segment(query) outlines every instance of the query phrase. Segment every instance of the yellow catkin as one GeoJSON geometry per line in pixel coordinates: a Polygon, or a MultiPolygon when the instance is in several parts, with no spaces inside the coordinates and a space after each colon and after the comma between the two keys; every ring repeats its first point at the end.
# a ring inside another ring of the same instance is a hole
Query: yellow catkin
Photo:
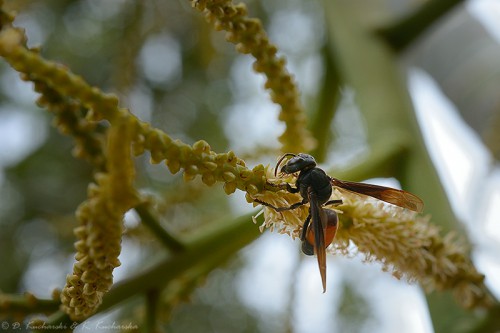
{"type": "Polygon", "coordinates": [[[40,80],[30,78],[29,75],[25,75],[24,80],[34,82],[34,90],[42,96],[37,101],[37,105],[45,108],[51,112],[54,116],[53,124],[58,128],[61,133],[73,137],[75,141],[75,146],[73,149],[73,155],[78,158],[84,159],[94,166],[98,170],[104,170],[105,166],[105,160],[103,152],[103,143],[104,139],[103,134],[98,131],[98,123],[86,120],[82,110],[82,105],[75,100],[63,97],[56,91],[40,80]]]}
{"type": "Polygon", "coordinates": [[[77,209],[77,218],[80,224],[74,231],[79,240],[75,243],[77,261],[74,266],[72,275],[68,275],[66,284],[61,293],[61,300],[63,308],[73,320],[82,320],[93,314],[101,303],[103,295],[109,290],[113,281],[113,269],[121,264],[118,259],[121,249],[121,238],[123,230],[122,221],[124,214],[137,203],[137,196],[132,184],[135,176],[133,162],[131,158],[131,144],[132,134],[129,123],[125,119],[117,121],[109,129],[107,149],[107,173],[96,174],[96,184],[89,186],[88,199],[77,209]]]}
{"type": "MultiPolygon", "coordinates": [[[[77,101],[83,107],[89,109],[82,122],[90,125],[94,122],[105,119],[112,124],[123,116],[131,126],[132,146],[134,155],[139,155],[147,151],[151,152],[151,163],[160,163],[164,161],[171,172],[176,173],[182,170],[186,173],[184,177],[188,181],[199,175],[205,184],[212,185],[218,182],[224,183],[224,191],[229,194],[236,190],[249,191],[253,194],[262,192],[266,189],[274,190],[266,185],[263,165],[258,165],[251,170],[246,167],[244,162],[232,152],[222,153],[216,153],[210,149],[210,145],[202,139],[191,146],[178,140],[174,140],[165,133],[138,119],[126,110],[119,108],[116,96],[104,93],[97,88],[89,85],[80,77],[73,74],[65,67],[43,59],[40,55],[25,48],[23,34],[20,30],[5,27],[0,33],[0,56],[4,57],[14,69],[24,74],[26,78],[41,85],[43,83],[47,87],[39,91],[43,94],[52,89],[62,98],[77,101]]],[[[95,138],[89,146],[80,146],[82,150],[89,149],[90,151],[81,152],[82,156],[93,155],[97,161],[102,154],[98,152],[93,154],[92,149],[98,149],[99,138],[95,138]]],[[[50,96],[43,95],[41,99],[45,106],[49,107],[50,96]]],[[[67,128],[68,124],[63,122],[62,129],[67,128]]]]}
{"type": "Polygon", "coordinates": [[[315,145],[314,140],[307,129],[305,115],[297,85],[285,66],[286,62],[285,58],[277,55],[277,47],[270,42],[261,22],[257,19],[248,17],[246,5],[242,4],[233,4],[231,0],[191,0],[193,7],[203,12],[209,22],[213,24],[216,30],[226,30],[226,40],[235,44],[238,51],[245,54],[251,54],[256,60],[253,67],[256,72],[264,74],[267,79],[265,86],[271,93],[271,100],[281,106],[281,111],[278,118],[286,124],[285,131],[279,138],[283,146],[281,150],[289,152],[299,152],[311,150],[315,145]]]}
{"type": "MultiPolygon", "coordinates": [[[[491,305],[491,301],[484,283],[484,276],[478,272],[469,258],[467,248],[451,234],[443,237],[439,233],[438,228],[430,223],[428,217],[421,216],[414,212],[368,197],[345,191],[334,190],[331,199],[342,199],[343,204],[327,209],[335,209],[338,213],[340,223],[336,238],[328,250],[331,252],[351,256],[358,253],[363,254],[366,261],[376,261],[382,264],[383,270],[391,272],[396,278],[405,278],[410,281],[418,281],[427,291],[440,290],[451,290],[460,304],[467,309],[491,305]]],[[[261,230],[267,228],[288,234],[293,238],[298,237],[308,213],[308,205],[289,211],[278,212],[268,207],[263,207],[264,219],[261,230]]],[[[302,200],[299,194],[294,194],[284,191],[274,193],[267,192],[251,196],[247,193],[247,201],[252,202],[255,198],[278,207],[287,207],[302,200]]],[[[274,176],[268,172],[268,176],[271,180],[274,176]]]]}

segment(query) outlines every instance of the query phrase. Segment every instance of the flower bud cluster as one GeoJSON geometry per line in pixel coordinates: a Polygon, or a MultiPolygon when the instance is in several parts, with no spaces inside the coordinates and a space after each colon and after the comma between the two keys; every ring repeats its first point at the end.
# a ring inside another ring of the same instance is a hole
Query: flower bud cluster
{"type": "Polygon", "coordinates": [[[73,273],[67,277],[66,284],[61,294],[61,301],[64,309],[73,320],[82,320],[93,314],[101,303],[103,295],[108,291],[113,282],[113,269],[120,265],[119,256],[121,249],[121,238],[123,230],[122,220],[125,213],[137,203],[137,197],[132,184],[135,175],[133,163],[131,159],[131,131],[127,129],[130,125],[125,119],[110,127],[108,136],[107,157],[107,173],[96,174],[96,183],[89,186],[88,193],[88,199],[78,207],[76,217],[80,224],[74,231],[78,240],[75,244],[76,252],[73,273]]]}
{"type": "MultiPolygon", "coordinates": [[[[427,291],[440,290],[451,290],[460,304],[466,308],[488,306],[492,301],[484,284],[484,276],[477,271],[469,258],[467,248],[451,235],[441,236],[437,227],[429,223],[428,217],[423,217],[412,211],[388,204],[376,199],[346,191],[334,189],[331,199],[341,199],[343,204],[324,208],[336,210],[339,217],[339,227],[336,238],[329,248],[330,252],[351,256],[361,253],[367,261],[376,261],[382,264],[383,270],[391,272],[397,278],[403,277],[410,281],[418,281],[427,291]]],[[[296,209],[278,212],[268,207],[263,207],[264,221],[260,229],[268,228],[296,237],[300,235],[303,224],[308,214],[308,205],[304,205],[296,209]]],[[[282,191],[273,193],[269,191],[253,196],[247,195],[247,201],[252,202],[255,198],[277,207],[287,207],[302,200],[300,195],[282,191]]],[[[271,181],[274,176],[268,175],[271,181]]]]}
{"type": "Polygon", "coordinates": [[[60,96],[69,96],[74,99],[79,101],[81,105],[89,110],[86,116],[88,120],[92,120],[97,121],[114,117],[118,108],[118,99],[115,95],[102,93],[98,88],[92,87],[81,77],[70,72],[65,66],[49,61],[45,60],[38,54],[29,50],[24,46],[25,42],[25,35],[21,30],[13,28],[4,28],[0,33],[0,56],[4,57],[14,69],[21,73],[28,75],[30,80],[40,80],[57,91],[60,96]]]}
{"type": "Polygon", "coordinates": [[[349,245],[354,243],[358,251],[363,254],[368,261],[377,261],[382,263],[384,270],[392,272],[395,277],[402,277],[419,282],[427,291],[440,290],[452,290],[457,300],[464,308],[470,308],[489,305],[491,300],[487,293],[484,283],[484,276],[478,272],[470,260],[467,247],[451,234],[442,237],[437,226],[429,223],[429,218],[420,216],[417,213],[364,196],[357,195],[346,191],[335,191],[345,204],[337,207],[343,212],[339,216],[341,226],[337,235],[337,241],[335,247],[336,252],[347,253],[353,247],[349,245]]]}
{"type": "MultiPolygon", "coordinates": [[[[300,236],[302,226],[308,215],[309,205],[303,205],[293,210],[287,210],[280,212],[276,212],[273,208],[266,207],[260,212],[264,214],[264,222],[259,226],[261,233],[266,229],[291,236],[294,239],[300,236]]],[[[285,190],[278,191],[267,191],[256,194],[247,193],[246,198],[247,202],[251,203],[255,206],[259,205],[255,199],[265,202],[275,207],[288,207],[303,200],[299,193],[291,193],[285,190]]],[[[293,178],[292,176],[276,179],[271,168],[268,165],[265,169],[268,180],[273,183],[280,182],[291,182],[293,178]]],[[[256,223],[256,215],[253,222],[256,223]]]]}
{"type": "Polygon", "coordinates": [[[41,94],[37,101],[38,106],[46,108],[55,115],[53,123],[59,130],[63,134],[73,137],[75,141],[75,146],[73,149],[73,155],[78,158],[84,159],[94,166],[98,170],[104,170],[105,166],[105,158],[103,153],[104,135],[97,130],[99,123],[85,119],[84,110],[79,102],[65,98],[41,81],[37,80],[33,80],[35,91],[41,94]]]}
{"type": "Polygon", "coordinates": [[[244,54],[252,54],[256,60],[253,67],[256,72],[265,74],[267,80],[264,87],[271,91],[271,100],[280,105],[282,109],[278,118],[286,124],[285,132],[278,138],[283,145],[282,150],[289,152],[297,152],[308,151],[314,148],[314,141],[307,129],[305,115],[297,86],[293,78],[286,69],[286,61],[284,57],[277,56],[278,49],[270,41],[259,19],[249,18],[247,14],[247,7],[243,4],[233,4],[231,0],[193,0],[192,5],[197,9],[204,12],[207,20],[213,24],[216,30],[226,30],[226,40],[237,45],[235,49],[244,54]]]}
{"type": "Polygon", "coordinates": [[[142,122],[133,116],[130,121],[135,122],[136,138],[133,147],[134,154],[139,155],[148,150],[151,155],[151,162],[155,164],[164,162],[173,175],[183,169],[183,176],[186,181],[193,180],[198,174],[204,184],[211,186],[218,182],[223,182],[225,194],[231,194],[237,189],[253,194],[263,191],[266,183],[265,172],[263,165],[258,165],[251,170],[246,167],[244,161],[236,156],[232,151],[225,153],[214,153],[206,141],[200,140],[191,146],[178,140],[174,140],[165,133],[152,127],[147,123],[142,122]]]}
{"type": "MultiPolygon", "coordinates": [[[[113,123],[117,117],[126,117],[132,128],[134,152],[135,156],[141,154],[146,150],[150,151],[152,163],[159,163],[164,160],[170,171],[175,174],[183,168],[185,180],[191,180],[198,174],[206,185],[212,185],[218,182],[223,182],[225,193],[230,194],[239,189],[254,194],[263,191],[265,184],[264,167],[260,165],[251,170],[245,167],[245,163],[232,152],[216,154],[205,141],[198,141],[192,147],[178,140],[173,140],[165,133],[141,121],[125,110],[118,108],[118,101],[115,96],[102,93],[99,89],[89,86],[82,78],[71,73],[64,67],[42,59],[39,55],[26,49],[19,43],[23,35],[15,29],[8,29],[0,32],[0,55],[6,57],[14,68],[22,73],[29,74],[30,80],[38,79],[54,89],[60,96],[69,96],[89,109],[85,121],[96,121],[105,119],[113,123]]],[[[46,105],[50,104],[55,107],[53,98],[44,95],[40,102],[46,105]]],[[[85,124],[77,122],[77,130],[82,130],[85,124]]],[[[64,121],[62,125],[64,130],[68,130],[68,122],[64,121]]],[[[94,142],[90,148],[94,148],[94,142]]]]}

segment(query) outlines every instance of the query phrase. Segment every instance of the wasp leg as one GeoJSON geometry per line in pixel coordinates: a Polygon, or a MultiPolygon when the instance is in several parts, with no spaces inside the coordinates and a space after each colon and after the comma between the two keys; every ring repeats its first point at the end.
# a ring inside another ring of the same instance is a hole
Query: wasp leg
{"type": "Polygon", "coordinates": [[[335,200],[330,200],[325,203],[324,206],[331,205],[339,205],[343,204],[343,201],[339,199],[335,200]]]}
{"type": "Polygon", "coordinates": [[[288,207],[276,207],[266,202],[262,201],[258,199],[254,199],[254,201],[265,206],[272,208],[276,211],[279,212],[288,210],[292,210],[297,208],[303,205],[308,202],[305,200],[303,200],[299,202],[295,203],[288,207]]]}
{"type": "Polygon", "coordinates": [[[300,239],[301,239],[302,243],[302,244],[301,248],[303,253],[310,256],[314,255],[314,248],[312,244],[310,244],[306,237],[307,236],[307,232],[309,228],[311,217],[310,212],[304,223],[300,239]]]}
{"type": "Polygon", "coordinates": [[[300,190],[296,187],[293,187],[288,183],[275,184],[273,183],[267,182],[268,185],[274,188],[277,188],[281,190],[285,190],[291,193],[298,193],[299,191],[300,190]]]}
{"type": "Polygon", "coordinates": [[[303,225],[303,227],[300,238],[302,242],[303,241],[306,240],[307,230],[309,226],[311,219],[311,217],[310,213],[309,213],[303,225]]]}
{"type": "Polygon", "coordinates": [[[310,244],[307,239],[302,242],[302,244],[301,249],[304,254],[309,256],[313,256],[314,254],[314,249],[313,245],[310,244]]]}
{"type": "Polygon", "coordinates": [[[291,193],[297,193],[299,192],[299,188],[297,187],[293,187],[289,184],[288,183],[284,183],[287,191],[291,193]]]}

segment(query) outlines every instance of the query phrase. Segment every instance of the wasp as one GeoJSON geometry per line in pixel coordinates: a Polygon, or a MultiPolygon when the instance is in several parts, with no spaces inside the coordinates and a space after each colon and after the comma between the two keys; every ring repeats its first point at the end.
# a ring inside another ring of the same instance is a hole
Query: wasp
{"type": "Polygon", "coordinates": [[[418,212],[423,211],[424,203],[420,198],[409,192],[402,190],[370,184],[340,180],[329,176],[317,164],[313,156],[301,153],[297,154],[285,153],[278,161],[275,168],[275,177],[279,167],[287,157],[292,157],[280,168],[280,174],[293,174],[298,175],[294,187],[287,183],[280,186],[292,193],[300,193],[302,200],[287,207],[277,207],[255,198],[255,202],[279,211],[292,210],[309,203],[309,212],[303,226],[300,238],[302,242],[302,252],[307,255],[312,255],[316,254],[324,293],[326,289],[326,249],[332,242],[336,234],[338,223],[338,218],[335,211],[323,207],[325,206],[342,204],[342,200],[330,200],[333,186],[352,192],[365,195],[405,208],[418,212]]]}

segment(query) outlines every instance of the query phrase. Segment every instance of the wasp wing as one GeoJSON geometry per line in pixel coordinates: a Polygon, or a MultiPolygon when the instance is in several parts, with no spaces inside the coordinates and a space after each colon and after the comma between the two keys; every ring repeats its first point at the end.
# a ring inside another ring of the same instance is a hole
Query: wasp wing
{"type": "Polygon", "coordinates": [[[370,184],[346,181],[341,180],[331,177],[331,183],[332,185],[355,193],[367,195],[386,202],[418,212],[422,212],[424,207],[423,201],[415,195],[409,192],[402,190],[370,184]]]}
{"type": "Polygon", "coordinates": [[[310,204],[310,211],[312,227],[314,232],[314,251],[316,254],[320,273],[322,281],[323,291],[324,293],[326,290],[326,258],[325,241],[324,234],[326,227],[327,222],[327,218],[326,214],[323,209],[319,203],[315,193],[310,186],[308,189],[308,197],[310,204]]]}

